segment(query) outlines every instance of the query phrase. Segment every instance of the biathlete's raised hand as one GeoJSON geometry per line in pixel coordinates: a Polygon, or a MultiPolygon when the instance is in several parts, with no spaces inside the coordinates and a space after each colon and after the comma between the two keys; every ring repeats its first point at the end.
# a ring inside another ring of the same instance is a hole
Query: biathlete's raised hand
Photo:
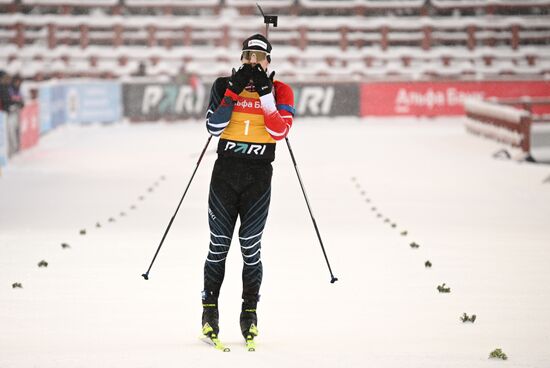
{"type": "Polygon", "coordinates": [[[248,84],[253,74],[253,69],[251,64],[242,64],[239,68],[230,78],[228,82],[228,88],[237,95],[241,93],[248,84]]]}
{"type": "Polygon", "coordinates": [[[255,87],[257,93],[261,96],[267,95],[272,92],[273,84],[273,80],[275,73],[274,71],[268,76],[266,72],[260,64],[256,64],[251,68],[253,69],[252,74],[252,80],[255,87]]]}

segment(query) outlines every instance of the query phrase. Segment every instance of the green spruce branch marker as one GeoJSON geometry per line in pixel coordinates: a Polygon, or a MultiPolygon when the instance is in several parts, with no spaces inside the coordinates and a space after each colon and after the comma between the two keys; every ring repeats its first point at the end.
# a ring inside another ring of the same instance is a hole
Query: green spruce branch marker
{"type": "Polygon", "coordinates": [[[450,293],[451,290],[450,287],[446,287],[446,284],[444,283],[441,285],[437,286],[437,290],[441,293],[450,293]]]}
{"type": "Polygon", "coordinates": [[[463,313],[463,314],[460,318],[463,323],[465,323],[469,322],[474,323],[476,319],[476,315],[474,313],[472,316],[468,316],[467,313],[463,313]]]}
{"type": "Polygon", "coordinates": [[[507,360],[508,358],[506,354],[499,348],[496,349],[490,353],[489,358],[492,359],[498,359],[507,360]]]}

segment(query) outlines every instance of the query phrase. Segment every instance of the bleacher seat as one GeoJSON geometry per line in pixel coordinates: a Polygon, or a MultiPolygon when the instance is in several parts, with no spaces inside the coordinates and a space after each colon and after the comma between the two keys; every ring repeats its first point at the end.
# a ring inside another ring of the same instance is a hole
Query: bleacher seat
{"type": "MultiPolygon", "coordinates": [[[[547,16],[533,15],[533,6],[541,15],[550,8],[550,1],[534,0],[341,0],[268,0],[261,3],[265,10],[280,13],[279,27],[270,31],[270,39],[274,46],[272,67],[281,75],[338,79],[398,77],[403,78],[448,78],[496,76],[534,76],[547,77],[550,57],[550,23],[547,16]],[[512,16],[501,14],[516,8],[522,10],[512,16]],[[452,4],[466,13],[448,12],[452,4]],[[487,17],[473,14],[477,12],[491,14],[487,17]]],[[[150,76],[177,76],[181,68],[207,78],[225,75],[239,63],[240,43],[247,35],[265,30],[253,0],[25,0],[19,2],[0,0],[1,4],[10,4],[0,10],[0,62],[11,70],[20,69],[29,78],[41,68],[40,75],[68,75],[129,76],[135,72],[139,63],[145,63],[150,76]]]]}
{"type": "Polygon", "coordinates": [[[22,4],[27,5],[74,5],[91,7],[104,6],[113,6],[118,4],[120,0],[21,0],[22,4]]]}

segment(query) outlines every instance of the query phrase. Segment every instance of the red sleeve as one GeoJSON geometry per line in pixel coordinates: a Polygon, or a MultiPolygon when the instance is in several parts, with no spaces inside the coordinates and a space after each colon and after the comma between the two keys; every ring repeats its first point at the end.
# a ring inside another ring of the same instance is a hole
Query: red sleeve
{"type": "Polygon", "coordinates": [[[262,108],[264,115],[264,121],[266,129],[272,138],[276,140],[280,140],[286,137],[293,122],[294,110],[294,97],[292,89],[286,84],[276,80],[273,87],[274,93],[261,97],[262,108]]]}

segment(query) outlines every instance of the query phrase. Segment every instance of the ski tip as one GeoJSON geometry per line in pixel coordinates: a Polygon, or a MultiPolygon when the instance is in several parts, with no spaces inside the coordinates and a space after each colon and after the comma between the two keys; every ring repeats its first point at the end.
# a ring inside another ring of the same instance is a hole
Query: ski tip
{"type": "Polygon", "coordinates": [[[253,352],[256,351],[256,345],[254,340],[252,336],[250,335],[249,335],[246,340],[246,345],[247,349],[249,352],[253,352]]]}
{"type": "Polygon", "coordinates": [[[231,351],[229,347],[224,346],[221,342],[217,341],[214,344],[214,348],[217,350],[224,352],[229,352],[231,351]]]}
{"type": "Polygon", "coordinates": [[[200,336],[200,340],[213,347],[217,350],[224,352],[231,352],[230,348],[225,346],[219,339],[215,337],[213,339],[211,336],[205,335],[200,336]]]}

